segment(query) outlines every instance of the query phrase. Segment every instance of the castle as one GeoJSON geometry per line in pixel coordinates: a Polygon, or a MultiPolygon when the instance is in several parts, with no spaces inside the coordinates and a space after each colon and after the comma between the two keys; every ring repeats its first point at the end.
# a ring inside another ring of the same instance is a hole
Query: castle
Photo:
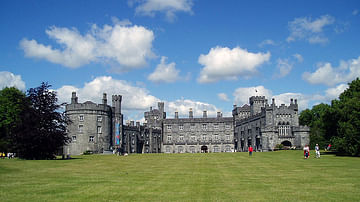
{"type": "Polygon", "coordinates": [[[123,153],[193,153],[247,151],[248,146],[252,145],[255,151],[272,151],[278,143],[285,146],[299,148],[309,143],[309,127],[299,125],[298,103],[292,99],[289,106],[275,106],[275,100],[269,105],[264,96],[250,96],[250,105],[245,105],[241,107],[234,106],[231,117],[223,117],[221,112],[217,112],[217,117],[207,117],[207,111],[203,111],[203,116],[199,118],[195,117],[191,108],[188,117],[180,119],[176,111],[173,118],[167,118],[163,102],[158,102],[158,109],[151,108],[144,113],[145,122],[142,126],[139,122],[123,124],[123,115],[121,111],[122,95],[112,95],[112,106],[107,105],[107,96],[104,92],[101,105],[88,101],[79,104],[76,92],[72,92],[71,104],[66,105],[66,113],[72,122],[67,128],[68,135],[71,139],[70,143],[64,147],[64,154],[79,155],[85,152],[102,153],[117,149],[123,153]]]}

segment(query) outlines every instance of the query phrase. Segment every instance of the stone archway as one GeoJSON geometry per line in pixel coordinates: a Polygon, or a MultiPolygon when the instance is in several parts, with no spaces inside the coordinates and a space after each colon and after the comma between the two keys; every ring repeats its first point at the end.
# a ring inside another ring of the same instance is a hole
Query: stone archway
{"type": "Polygon", "coordinates": [[[208,147],[206,145],[202,145],[204,146],[201,146],[201,153],[207,153],[208,151],[208,147]]]}
{"type": "Polygon", "coordinates": [[[286,140],[280,143],[284,146],[284,149],[290,149],[292,147],[292,143],[290,141],[286,140]]]}

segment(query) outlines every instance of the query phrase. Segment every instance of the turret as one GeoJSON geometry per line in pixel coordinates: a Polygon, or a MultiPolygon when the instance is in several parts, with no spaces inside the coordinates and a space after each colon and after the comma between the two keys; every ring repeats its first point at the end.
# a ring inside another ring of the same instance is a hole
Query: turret
{"type": "Polygon", "coordinates": [[[103,97],[102,101],[103,105],[107,105],[107,94],[105,93],[103,93],[103,97]]]}
{"type": "Polygon", "coordinates": [[[113,95],[112,98],[112,107],[114,108],[115,116],[119,115],[120,113],[121,115],[121,106],[122,96],[120,95],[113,95]]]}
{"type": "Polygon", "coordinates": [[[78,97],[76,96],[76,92],[72,92],[71,104],[77,104],[78,102],[78,97]]]}
{"type": "Polygon", "coordinates": [[[193,112],[191,107],[189,110],[189,118],[193,118],[193,112]]]}

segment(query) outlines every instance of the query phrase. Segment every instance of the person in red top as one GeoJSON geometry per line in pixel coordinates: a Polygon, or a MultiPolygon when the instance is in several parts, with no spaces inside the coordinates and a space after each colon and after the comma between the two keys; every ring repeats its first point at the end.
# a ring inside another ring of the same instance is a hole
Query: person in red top
{"type": "Polygon", "coordinates": [[[249,149],[249,156],[252,156],[253,148],[250,144],[249,149]]]}

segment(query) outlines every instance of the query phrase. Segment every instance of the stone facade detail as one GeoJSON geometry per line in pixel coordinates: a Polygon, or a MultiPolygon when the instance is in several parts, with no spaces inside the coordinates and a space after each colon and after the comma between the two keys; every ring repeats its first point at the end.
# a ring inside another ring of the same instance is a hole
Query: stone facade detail
{"type": "Polygon", "coordinates": [[[270,151],[274,150],[277,144],[282,144],[287,147],[292,147],[301,148],[309,143],[309,135],[310,129],[306,126],[299,126],[299,119],[297,100],[290,99],[290,106],[281,105],[276,107],[274,98],[270,106],[264,96],[253,96],[249,98],[250,106],[246,105],[239,107],[235,106],[232,112],[235,123],[235,131],[234,135],[236,144],[235,147],[239,151],[247,151],[249,146],[252,145],[255,151],[270,151]]]}

